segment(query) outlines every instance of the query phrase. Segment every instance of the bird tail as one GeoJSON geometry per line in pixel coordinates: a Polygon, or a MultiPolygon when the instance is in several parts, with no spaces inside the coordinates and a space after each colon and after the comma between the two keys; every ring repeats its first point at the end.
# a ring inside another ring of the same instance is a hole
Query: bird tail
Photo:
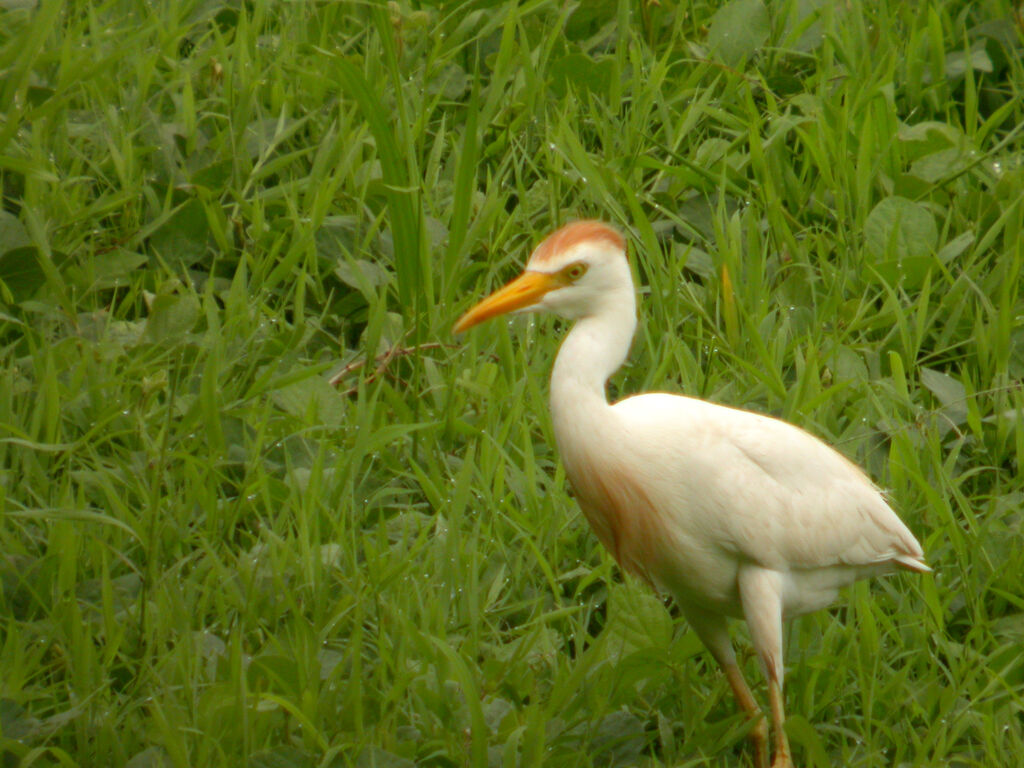
{"type": "Polygon", "coordinates": [[[898,554],[892,558],[892,561],[901,567],[919,573],[929,573],[934,571],[924,562],[923,557],[905,554],[898,554]]]}

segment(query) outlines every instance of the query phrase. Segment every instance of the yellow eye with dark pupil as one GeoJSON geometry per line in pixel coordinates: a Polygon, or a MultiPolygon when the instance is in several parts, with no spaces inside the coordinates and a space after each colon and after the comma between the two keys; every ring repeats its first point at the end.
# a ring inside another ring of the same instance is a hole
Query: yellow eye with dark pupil
{"type": "Polygon", "coordinates": [[[581,263],[576,263],[569,266],[565,271],[566,276],[570,279],[573,280],[579,279],[585,273],[587,268],[585,264],[581,263]]]}

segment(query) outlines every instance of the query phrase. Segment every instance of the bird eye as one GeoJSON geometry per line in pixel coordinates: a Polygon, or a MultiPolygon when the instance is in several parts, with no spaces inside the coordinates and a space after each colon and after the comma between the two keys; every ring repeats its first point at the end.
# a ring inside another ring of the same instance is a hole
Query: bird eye
{"type": "Polygon", "coordinates": [[[583,276],[583,275],[587,270],[587,265],[581,262],[573,263],[565,269],[564,273],[570,280],[576,280],[583,276]]]}

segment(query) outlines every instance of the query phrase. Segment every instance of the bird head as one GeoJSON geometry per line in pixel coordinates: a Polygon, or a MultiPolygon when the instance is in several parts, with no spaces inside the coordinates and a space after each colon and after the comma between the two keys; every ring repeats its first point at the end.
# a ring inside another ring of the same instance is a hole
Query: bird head
{"type": "Polygon", "coordinates": [[[453,329],[455,333],[460,333],[490,318],[508,313],[549,311],[572,320],[594,313],[607,301],[625,287],[632,298],[632,283],[625,255],[625,241],[620,233],[608,225],[595,221],[582,221],[569,224],[557,230],[540,243],[533,252],[522,275],[478,303],[459,319],[453,329]]]}

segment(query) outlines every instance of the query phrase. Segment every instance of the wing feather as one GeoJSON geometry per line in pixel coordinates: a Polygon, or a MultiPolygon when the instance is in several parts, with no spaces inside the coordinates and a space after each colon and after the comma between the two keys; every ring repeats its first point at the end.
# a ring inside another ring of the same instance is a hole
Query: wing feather
{"type": "Polygon", "coordinates": [[[835,565],[862,566],[890,564],[920,571],[928,570],[920,544],[869,479],[857,466],[820,440],[793,425],[755,413],[711,404],[697,399],[657,393],[620,400],[612,409],[620,416],[632,450],[644,456],[638,465],[646,475],[644,486],[658,495],[656,503],[668,508],[678,527],[706,539],[708,543],[762,566],[781,570],[822,568],[835,565]]]}

